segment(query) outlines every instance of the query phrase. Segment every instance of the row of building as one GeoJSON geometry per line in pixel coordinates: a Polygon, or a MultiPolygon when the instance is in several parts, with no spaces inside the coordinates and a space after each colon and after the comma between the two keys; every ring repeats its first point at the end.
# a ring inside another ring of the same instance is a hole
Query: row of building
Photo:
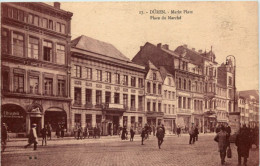
{"type": "Polygon", "coordinates": [[[89,127],[100,127],[103,135],[116,134],[120,126],[132,127],[138,132],[146,124],[157,126],[164,123],[167,133],[174,133],[179,125],[184,131],[189,128],[192,123],[198,126],[201,132],[213,132],[217,124],[228,123],[229,112],[241,111],[241,122],[255,126],[258,122],[258,97],[254,96],[254,102],[245,95],[236,100],[234,96],[235,88],[234,71],[235,69],[231,60],[219,65],[215,60],[215,55],[212,50],[206,51],[191,49],[186,45],[178,46],[175,50],[171,50],[168,45],[145,43],[131,61],[111,44],[82,35],[71,41],[71,22],[73,13],[60,9],[60,3],[56,2],[51,6],[44,3],[35,3],[25,2],[23,3],[1,3],[1,77],[1,90],[2,94],[1,107],[2,122],[7,123],[10,133],[17,137],[27,135],[33,122],[39,125],[39,129],[50,122],[54,132],[61,124],[67,129],[67,133],[71,133],[76,126],[89,127]],[[235,102],[237,109],[233,110],[235,102]]]}

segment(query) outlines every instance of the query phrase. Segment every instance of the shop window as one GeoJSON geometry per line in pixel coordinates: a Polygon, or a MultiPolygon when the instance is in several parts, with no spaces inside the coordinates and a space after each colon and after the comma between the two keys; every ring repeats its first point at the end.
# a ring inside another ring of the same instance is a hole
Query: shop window
{"type": "Polygon", "coordinates": [[[86,104],[88,104],[92,103],[92,89],[86,89],[86,104]]]}
{"type": "Polygon", "coordinates": [[[75,86],[74,91],[74,101],[75,105],[81,105],[81,88],[76,88],[75,86]]]}
{"type": "Polygon", "coordinates": [[[119,104],[120,102],[120,94],[119,93],[115,93],[114,96],[114,102],[115,104],[119,104]]]}
{"type": "Polygon", "coordinates": [[[111,83],[111,72],[106,71],[106,78],[105,82],[111,83]]]}
{"type": "Polygon", "coordinates": [[[65,80],[58,80],[58,96],[64,96],[62,97],[66,96],[66,94],[65,91],[66,93],[65,86],[65,80]]]}
{"type": "Polygon", "coordinates": [[[115,75],[115,82],[116,84],[120,84],[120,76],[117,72],[115,75]]]}
{"type": "Polygon", "coordinates": [[[135,109],[136,108],[135,103],[135,95],[131,95],[131,109],[135,109]]]}
{"type": "Polygon", "coordinates": [[[81,124],[81,114],[74,114],[74,120],[75,126],[77,126],[81,124]]]}
{"type": "Polygon", "coordinates": [[[45,78],[44,81],[44,94],[47,95],[52,95],[53,93],[53,79],[51,78],[45,78]]]}
{"type": "Polygon", "coordinates": [[[128,77],[129,76],[125,75],[124,74],[123,85],[126,85],[127,87],[128,83],[128,77]]]}
{"type": "Polygon", "coordinates": [[[81,78],[82,75],[81,70],[81,66],[75,65],[74,64],[74,69],[75,77],[80,78],[81,78]]]}
{"type": "Polygon", "coordinates": [[[103,115],[96,115],[96,124],[98,128],[101,128],[102,116],[103,115]]]}
{"type": "Polygon", "coordinates": [[[96,70],[97,72],[97,81],[102,81],[102,71],[100,70],[96,70]]]}
{"type": "Polygon", "coordinates": [[[31,58],[38,59],[39,55],[39,40],[35,38],[31,37],[29,37],[28,52],[28,57],[31,58]]]}
{"type": "Polygon", "coordinates": [[[127,94],[123,94],[123,104],[125,108],[128,107],[128,95],[127,94]]]}
{"type": "Polygon", "coordinates": [[[132,87],[136,87],[136,77],[131,77],[131,85],[132,87]]]}
{"type": "Polygon", "coordinates": [[[111,103],[111,92],[105,92],[105,103],[111,103]]]}
{"type": "Polygon", "coordinates": [[[57,44],[56,48],[57,46],[56,50],[57,48],[57,63],[60,64],[65,64],[65,46],[63,45],[57,44]]]}
{"type": "Polygon", "coordinates": [[[13,54],[14,56],[23,57],[24,55],[24,36],[20,34],[14,32],[13,35],[13,54]]]}
{"type": "Polygon", "coordinates": [[[29,79],[30,93],[34,94],[38,94],[39,92],[39,77],[31,76],[30,75],[29,79]]]}
{"type": "Polygon", "coordinates": [[[91,80],[92,78],[92,68],[86,68],[86,79],[91,80]]]}
{"type": "Polygon", "coordinates": [[[86,126],[87,128],[92,127],[92,114],[86,114],[86,126]]]}
{"type": "Polygon", "coordinates": [[[96,103],[97,105],[101,105],[102,103],[102,91],[100,90],[96,90],[96,103]]]}
{"type": "Polygon", "coordinates": [[[25,75],[21,74],[14,73],[14,91],[19,93],[23,93],[24,91],[24,76],[25,75]]]}
{"type": "Polygon", "coordinates": [[[43,52],[44,56],[43,54],[43,60],[51,62],[52,60],[52,43],[47,41],[44,41],[43,44],[43,52]]]}

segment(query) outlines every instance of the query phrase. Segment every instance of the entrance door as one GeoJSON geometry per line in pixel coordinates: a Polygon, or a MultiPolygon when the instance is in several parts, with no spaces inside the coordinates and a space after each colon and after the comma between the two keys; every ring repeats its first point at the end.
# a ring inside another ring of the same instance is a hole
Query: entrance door
{"type": "Polygon", "coordinates": [[[57,108],[53,109],[50,109],[45,111],[44,124],[49,124],[47,123],[51,124],[52,130],[52,131],[56,131],[56,129],[57,129],[59,125],[63,125],[66,129],[67,127],[67,117],[66,112],[57,108]]]}
{"type": "Polygon", "coordinates": [[[119,116],[113,116],[113,135],[117,135],[119,124],[119,116]]]}
{"type": "Polygon", "coordinates": [[[31,125],[35,123],[37,126],[36,125],[37,136],[39,136],[42,125],[41,127],[41,117],[30,117],[30,122],[31,122],[30,126],[33,126],[31,125]]]}

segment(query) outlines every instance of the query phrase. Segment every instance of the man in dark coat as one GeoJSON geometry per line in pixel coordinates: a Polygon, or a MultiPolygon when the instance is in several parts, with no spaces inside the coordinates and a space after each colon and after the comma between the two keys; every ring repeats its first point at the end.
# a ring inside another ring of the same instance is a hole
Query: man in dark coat
{"type": "Polygon", "coordinates": [[[141,139],[142,144],[140,145],[144,145],[143,142],[145,138],[146,132],[145,128],[143,128],[141,134],[141,136],[142,140],[141,139]]]}
{"type": "MultiPolygon", "coordinates": [[[[229,140],[230,137],[231,132],[231,128],[228,123],[225,129],[227,134],[228,139],[227,137],[228,140],[229,140]]],[[[229,141],[228,142],[228,146],[230,147],[230,145],[229,141]]]]}
{"type": "Polygon", "coordinates": [[[160,150],[161,148],[161,146],[163,142],[163,139],[165,135],[165,130],[164,125],[160,125],[162,126],[158,126],[157,129],[156,136],[158,140],[158,146],[160,150]]]}
{"type": "Polygon", "coordinates": [[[193,144],[196,142],[195,141],[195,129],[193,125],[193,123],[189,131],[190,138],[189,143],[190,144],[194,143],[193,144]]]}
{"type": "Polygon", "coordinates": [[[1,130],[1,139],[2,147],[2,151],[4,151],[6,147],[6,143],[8,135],[7,134],[7,127],[5,123],[2,123],[1,130]]]}
{"type": "Polygon", "coordinates": [[[42,141],[42,147],[45,141],[45,147],[47,144],[47,133],[48,133],[47,129],[47,125],[46,125],[41,129],[42,141]]]}
{"type": "Polygon", "coordinates": [[[181,129],[179,125],[177,128],[177,133],[178,137],[179,137],[181,133],[181,129]]]}
{"type": "Polygon", "coordinates": [[[220,154],[221,162],[222,165],[224,165],[226,154],[227,144],[228,146],[227,134],[225,130],[225,128],[226,127],[222,126],[221,125],[220,132],[218,132],[214,139],[214,141],[218,142],[218,146],[220,154]]]}
{"type": "Polygon", "coordinates": [[[52,129],[51,124],[48,123],[47,127],[47,131],[48,133],[47,134],[51,141],[51,133],[52,129]]]}
{"type": "Polygon", "coordinates": [[[198,127],[197,125],[194,130],[194,133],[195,141],[198,141],[198,136],[199,132],[198,127]]]}
{"type": "Polygon", "coordinates": [[[250,143],[249,138],[250,140],[249,132],[246,126],[244,124],[243,128],[240,129],[239,134],[237,134],[235,143],[237,147],[238,157],[238,162],[240,166],[241,162],[241,157],[244,157],[244,165],[248,164],[247,163],[247,159],[249,156],[250,143]]]}
{"type": "Polygon", "coordinates": [[[133,140],[135,133],[133,129],[133,127],[131,127],[130,132],[130,141],[134,141],[133,140]]]}

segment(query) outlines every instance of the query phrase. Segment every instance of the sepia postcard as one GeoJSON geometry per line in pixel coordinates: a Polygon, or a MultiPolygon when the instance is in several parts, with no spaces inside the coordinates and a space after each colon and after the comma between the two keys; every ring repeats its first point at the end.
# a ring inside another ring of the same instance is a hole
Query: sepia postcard
{"type": "Polygon", "coordinates": [[[240,165],[259,166],[259,44],[258,1],[116,1],[48,2],[31,2],[1,2],[1,166],[36,166],[134,166],[152,165],[157,166],[216,166],[220,165],[235,166],[240,165]]]}

